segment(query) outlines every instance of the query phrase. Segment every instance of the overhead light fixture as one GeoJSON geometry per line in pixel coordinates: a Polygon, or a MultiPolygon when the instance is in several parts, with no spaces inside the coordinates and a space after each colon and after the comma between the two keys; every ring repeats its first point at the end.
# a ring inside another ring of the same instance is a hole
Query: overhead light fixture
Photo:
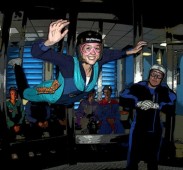
{"type": "Polygon", "coordinates": [[[143,54],[141,55],[146,56],[151,56],[151,53],[149,52],[143,52],[143,54]]]}
{"type": "Polygon", "coordinates": [[[159,58],[155,60],[158,62],[161,62],[161,58],[159,58]]]}
{"type": "Polygon", "coordinates": [[[168,45],[166,44],[168,43],[164,42],[159,45],[165,47],[168,45]]]}
{"type": "Polygon", "coordinates": [[[11,34],[15,34],[20,32],[15,28],[10,28],[10,29],[9,33],[11,34]]]}
{"type": "Polygon", "coordinates": [[[102,34],[102,39],[103,39],[107,36],[105,34],[102,34]]]}

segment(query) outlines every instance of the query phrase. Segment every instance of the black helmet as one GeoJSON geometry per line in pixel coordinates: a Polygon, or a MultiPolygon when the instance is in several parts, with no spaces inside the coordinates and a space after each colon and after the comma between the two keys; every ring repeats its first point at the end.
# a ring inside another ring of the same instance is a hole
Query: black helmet
{"type": "Polygon", "coordinates": [[[102,92],[104,93],[104,90],[109,90],[112,94],[112,87],[109,85],[105,85],[103,88],[102,92]]]}
{"type": "Polygon", "coordinates": [[[101,43],[102,45],[102,35],[99,33],[95,31],[87,31],[80,33],[77,38],[77,42],[76,46],[80,45],[84,43],[101,43]]]}
{"type": "MultiPolygon", "coordinates": [[[[80,61],[83,61],[82,55],[81,55],[79,47],[81,44],[88,43],[98,43],[102,44],[102,49],[103,47],[103,43],[102,36],[99,32],[93,31],[87,31],[80,33],[77,38],[76,49],[77,55],[80,61]]],[[[99,60],[101,59],[102,51],[101,49],[101,54],[99,58],[99,60]]]]}

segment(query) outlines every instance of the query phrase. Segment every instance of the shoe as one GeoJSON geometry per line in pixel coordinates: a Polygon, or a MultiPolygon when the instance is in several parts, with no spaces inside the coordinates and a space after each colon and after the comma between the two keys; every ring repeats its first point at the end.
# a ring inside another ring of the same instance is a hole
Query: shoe
{"type": "Polygon", "coordinates": [[[22,59],[20,58],[14,58],[16,59],[12,59],[7,63],[12,66],[13,66],[14,69],[15,64],[20,65],[22,64],[22,59]]]}
{"type": "Polygon", "coordinates": [[[28,153],[29,157],[32,157],[30,158],[34,157],[34,152],[31,151],[28,153]]]}
{"type": "Polygon", "coordinates": [[[42,138],[46,138],[50,137],[50,136],[49,132],[43,132],[42,138]]]}
{"type": "Polygon", "coordinates": [[[41,152],[37,152],[36,155],[37,156],[42,156],[42,153],[41,152]]]}
{"type": "Polygon", "coordinates": [[[11,154],[12,159],[14,160],[18,159],[18,155],[16,153],[12,153],[14,154],[11,154]]]}
{"type": "Polygon", "coordinates": [[[22,135],[16,135],[16,140],[22,140],[26,138],[22,135]]]}
{"type": "Polygon", "coordinates": [[[89,134],[89,132],[87,128],[86,129],[82,129],[81,132],[83,134],[89,134]]]}
{"type": "Polygon", "coordinates": [[[53,149],[51,150],[50,151],[51,154],[55,154],[56,152],[57,151],[53,149]]]}

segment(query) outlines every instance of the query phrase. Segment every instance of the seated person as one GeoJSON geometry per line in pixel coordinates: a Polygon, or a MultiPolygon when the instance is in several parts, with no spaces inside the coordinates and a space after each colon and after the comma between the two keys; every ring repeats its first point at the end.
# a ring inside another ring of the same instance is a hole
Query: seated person
{"type": "Polygon", "coordinates": [[[31,139],[35,139],[45,137],[49,137],[49,125],[50,115],[51,113],[49,104],[45,102],[27,102],[26,106],[25,104],[26,120],[29,122],[30,126],[29,131],[29,135],[31,139]]]}
{"type": "Polygon", "coordinates": [[[119,109],[119,104],[117,100],[111,98],[112,90],[111,86],[107,85],[105,86],[104,87],[102,91],[103,91],[105,97],[101,100],[99,102],[99,107],[98,116],[100,123],[99,129],[98,132],[100,134],[113,134],[111,133],[117,134],[124,133],[124,128],[121,121],[121,117],[119,109]]]}
{"type": "Polygon", "coordinates": [[[7,111],[6,118],[6,122],[8,129],[9,133],[8,133],[11,141],[13,140],[20,139],[24,139],[25,137],[25,118],[24,109],[21,100],[18,100],[18,96],[17,89],[14,87],[10,87],[9,92],[9,99],[6,100],[7,111]]]}
{"type": "Polygon", "coordinates": [[[64,105],[56,104],[51,104],[50,107],[51,107],[51,111],[50,126],[50,135],[53,136],[59,136],[64,134],[64,130],[66,129],[66,122],[67,124],[66,118],[65,107],[64,105]]]}
{"type": "Polygon", "coordinates": [[[96,93],[95,89],[94,89],[89,93],[87,98],[82,100],[80,103],[78,108],[75,113],[76,117],[76,122],[79,127],[80,125],[82,129],[82,133],[86,133],[93,134],[97,133],[97,119],[96,114],[97,116],[98,107],[99,105],[97,101],[95,101],[95,97],[96,93]]]}

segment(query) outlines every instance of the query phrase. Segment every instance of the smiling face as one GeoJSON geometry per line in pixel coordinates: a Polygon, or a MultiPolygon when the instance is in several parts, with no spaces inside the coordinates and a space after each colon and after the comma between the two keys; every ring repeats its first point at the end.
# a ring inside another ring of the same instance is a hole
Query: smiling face
{"type": "Polygon", "coordinates": [[[80,46],[80,53],[82,57],[83,61],[84,62],[90,65],[94,65],[100,57],[101,56],[102,48],[101,43],[85,43],[81,45],[80,46]]]}
{"type": "Polygon", "coordinates": [[[163,72],[162,72],[158,70],[151,70],[150,72],[149,81],[149,85],[151,88],[155,88],[156,87],[160,84],[164,77],[164,76],[163,72]]]}

